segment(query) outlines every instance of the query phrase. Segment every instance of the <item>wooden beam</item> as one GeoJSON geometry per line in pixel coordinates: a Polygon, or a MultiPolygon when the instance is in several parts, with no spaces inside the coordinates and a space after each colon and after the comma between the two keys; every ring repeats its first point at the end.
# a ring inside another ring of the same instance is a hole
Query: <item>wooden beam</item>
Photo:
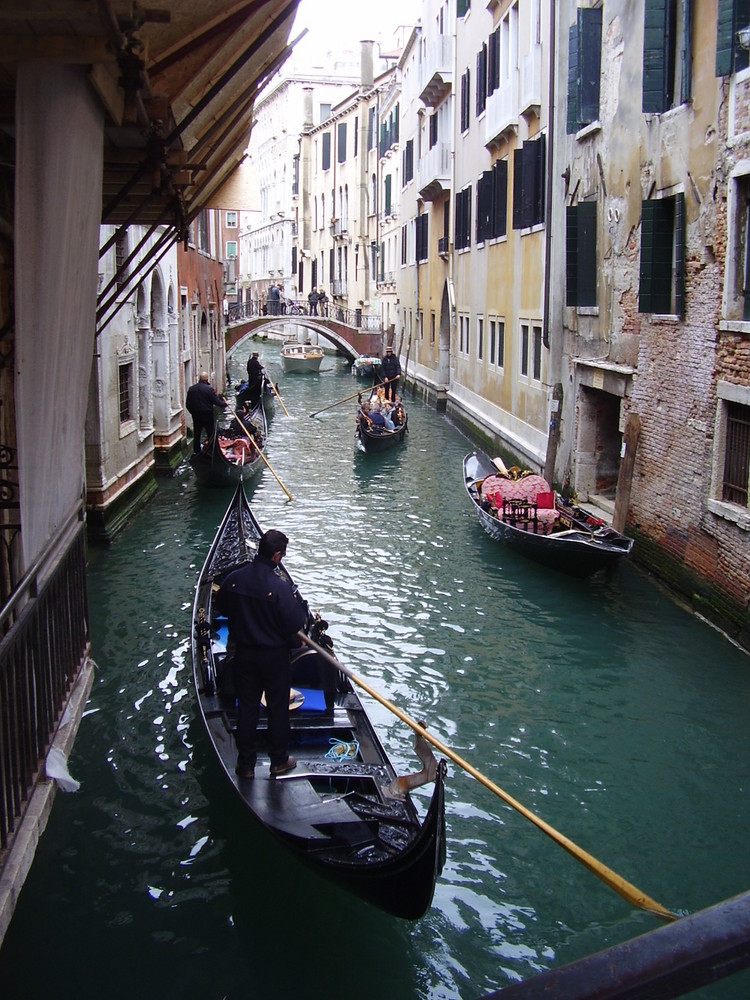
{"type": "Polygon", "coordinates": [[[122,125],[124,117],[124,94],[118,83],[118,74],[116,66],[109,64],[95,63],[91,68],[89,76],[92,85],[99,96],[108,114],[116,125],[122,125]]]}

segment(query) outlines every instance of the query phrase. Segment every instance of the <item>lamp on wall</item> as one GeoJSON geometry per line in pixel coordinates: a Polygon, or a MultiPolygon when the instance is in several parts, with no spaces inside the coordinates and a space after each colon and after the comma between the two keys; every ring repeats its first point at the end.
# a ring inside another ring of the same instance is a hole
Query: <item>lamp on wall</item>
{"type": "Polygon", "coordinates": [[[737,31],[737,40],[741,48],[746,50],[750,49],[750,26],[747,26],[737,31]]]}

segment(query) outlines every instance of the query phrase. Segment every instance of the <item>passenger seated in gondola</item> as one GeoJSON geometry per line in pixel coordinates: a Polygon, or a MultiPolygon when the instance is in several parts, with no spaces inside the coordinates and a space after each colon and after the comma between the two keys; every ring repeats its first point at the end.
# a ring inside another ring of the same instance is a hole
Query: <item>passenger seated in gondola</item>
{"type": "Polygon", "coordinates": [[[400,397],[397,396],[393,407],[390,414],[391,419],[394,423],[394,427],[399,427],[403,424],[405,415],[400,397]]]}

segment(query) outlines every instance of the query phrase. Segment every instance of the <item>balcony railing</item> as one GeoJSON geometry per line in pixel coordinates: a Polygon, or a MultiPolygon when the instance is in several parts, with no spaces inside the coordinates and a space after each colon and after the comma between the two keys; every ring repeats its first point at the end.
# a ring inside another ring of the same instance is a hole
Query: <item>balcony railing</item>
{"type": "Polygon", "coordinates": [[[451,90],[453,78],[453,56],[454,40],[452,35],[439,35],[437,40],[431,43],[425,54],[425,59],[421,66],[419,74],[419,88],[420,98],[426,106],[434,107],[451,90]]]}
{"type": "Polygon", "coordinates": [[[519,118],[519,70],[512,70],[510,75],[493,94],[488,97],[487,101],[485,121],[485,145],[489,145],[508,132],[517,130],[519,118]]]}
{"type": "Polygon", "coordinates": [[[0,730],[3,737],[0,741],[0,849],[6,848],[31,792],[40,775],[51,740],[56,730],[72,686],[85,660],[89,645],[87,593],[83,515],[80,506],[61,530],[62,544],[57,540],[49,545],[25,575],[0,613],[0,730]]]}
{"type": "Polygon", "coordinates": [[[450,144],[446,142],[437,142],[419,161],[417,167],[417,184],[420,195],[426,200],[431,200],[444,191],[450,189],[451,179],[451,151],[450,144]]]}

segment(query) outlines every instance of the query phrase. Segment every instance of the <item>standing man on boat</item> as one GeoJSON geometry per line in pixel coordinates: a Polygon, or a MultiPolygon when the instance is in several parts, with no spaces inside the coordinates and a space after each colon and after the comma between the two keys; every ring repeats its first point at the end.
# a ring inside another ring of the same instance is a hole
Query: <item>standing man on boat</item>
{"type": "Polygon", "coordinates": [[[286,553],[288,538],[280,531],[271,528],[262,535],[253,561],[230,573],[216,596],[219,609],[227,615],[230,639],[234,645],[234,675],[238,706],[238,721],[236,739],[238,751],[237,774],[241,779],[253,779],[257,754],[256,732],[262,695],[265,690],[268,721],[268,748],[271,777],[286,773],[296,767],[296,759],[288,754],[291,675],[290,650],[300,643],[296,634],[305,625],[308,615],[307,605],[296,597],[289,582],[276,573],[276,569],[286,553]]]}
{"type": "Polygon", "coordinates": [[[197,383],[189,387],[186,396],[186,408],[193,418],[193,453],[198,454],[201,449],[201,434],[205,428],[209,441],[214,432],[214,406],[218,406],[225,410],[228,405],[226,401],[217,395],[210,383],[208,373],[201,372],[197,383]]]}
{"type": "Polygon", "coordinates": [[[381,363],[380,372],[381,379],[386,382],[384,389],[385,393],[385,398],[395,402],[397,388],[399,379],[401,375],[401,367],[398,357],[394,354],[392,346],[386,347],[386,353],[381,363]]]}
{"type": "Polygon", "coordinates": [[[253,352],[247,363],[248,384],[247,391],[247,398],[251,407],[257,405],[262,393],[263,381],[265,373],[264,369],[259,360],[259,356],[258,352],[253,352]]]}

